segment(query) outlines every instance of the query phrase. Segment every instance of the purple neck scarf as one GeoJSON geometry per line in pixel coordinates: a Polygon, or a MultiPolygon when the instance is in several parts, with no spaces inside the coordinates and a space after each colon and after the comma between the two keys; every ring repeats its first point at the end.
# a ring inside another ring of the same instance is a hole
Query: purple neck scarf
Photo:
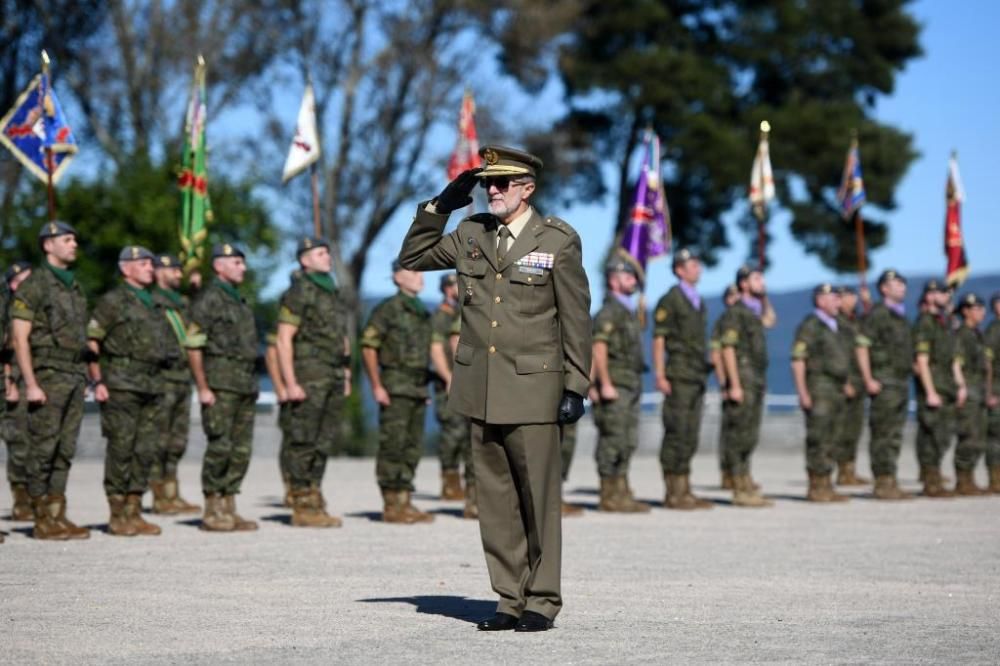
{"type": "Polygon", "coordinates": [[[741,299],[742,303],[754,313],[758,318],[762,316],[763,309],[763,305],[760,299],[755,298],[751,296],[742,296],[741,299]]]}
{"type": "Polygon", "coordinates": [[[884,301],[885,306],[891,311],[897,315],[903,317],[905,316],[905,305],[902,303],[891,303],[884,301]]]}
{"type": "Polygon", "coordinates": [[[683,280],[678,283],[683,294],[695,309],[700,309],[701,303],[701,299],[694,286],[690,285],[683,280]]]}
{"type": "Polygon", "coordinates": [[[636,305],[634,303],[632,298],[623,294],[612,292],[612,294],[630,313],[634,314],[636,309],[636,305]]]}
{"type": "Polygon", "coordinates": [[[829,328],[834,332],[838,332],[838,323],[836,318],[830,316],[817,307],[814,311],[815,315],[829,328]]]}

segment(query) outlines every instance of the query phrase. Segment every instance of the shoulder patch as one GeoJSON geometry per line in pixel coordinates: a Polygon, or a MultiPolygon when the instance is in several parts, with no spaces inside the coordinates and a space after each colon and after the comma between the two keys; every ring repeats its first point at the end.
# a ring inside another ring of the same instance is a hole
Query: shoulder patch
{"type": "Polygon", "coordinates": [[[668,311],[664,308],[657,308],[654,317],[656,322],[662,322],[666,320],[668,316],[668,311]]]}
{"type": "Polygon", "coordinates": [[[609,333],[613,331],[614,329],[614,325],[611,321],[607,321],[603,323],[602,329],[605,333],[609,333]]]}

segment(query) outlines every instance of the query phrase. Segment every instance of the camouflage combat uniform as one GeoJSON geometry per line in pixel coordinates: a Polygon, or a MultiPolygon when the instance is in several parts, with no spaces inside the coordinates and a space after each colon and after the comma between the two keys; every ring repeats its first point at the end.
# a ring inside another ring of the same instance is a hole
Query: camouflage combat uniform
{"type": "Polygon", "coordinates": [[[847,381],[854,390],[854,397],[845,397],[843,410],[839,425],[840,433],[833,454],[835,462],[841,465],[855,462],[858,445],[864,425],[865,407],[865,391],[855,352],[857,338],[860,332],[860,327],[857,318],[841,315],[837,316],[838,330],[843,339],[843,345],[848,351],[848,374],[847,381]]]}
{"type": "Polygon", "coordinates": [[[0,400],[0,436],[7,445],[7,462],[6,467],[7,479],[15,496],[15,505],[21,498],[17,495],[26,494],[28,480],[27,471],[28,446],[26,438],[27,416],[27,403],[24,396],[24,387],[17,364],[13,356],[13,347],[10,337],[10,321],[9,310],[14,295],[5,284],[0,292],[0,364],[9,365],[11,373],[10,381],[18,386],[20,400],[15,403],[9,403],[4,399],[0,400]]]}
{"type": "Polygon", "coordinates": [[[977,328],[962,325],[955,334],[955,359],[961,365],[967,392],[966,402],[960,407],[956,407],[956,428],[958,437],[954,457],[954,465],[957,473],[974,470],[986,447],[985,441],[987,424],[986,393],[986,373],[988,364],[992,362],[991,353],[985,342],[982,332],[977,328]]]}
{"type": "Polygon", "coordinates": [[[176,347],[177,360],[163,371],[164,388],[163,393],[164,426],[150,474],[151,482],[176,481],[178,464],[186,450],[189,436],[191,397],[192,393],[190,369],[185,351],[189,305],[187,298],[172,290],[153,288],[153,299],[172,330],[173,335],[165,343],[176,347]]]}
{"type": "Polygon", "coordinates": [[[918,403],[918,431],[916,440],[917,456],[922,467],[938,469],[951,443],[955,430],[955,406],[957,391],[952,367],[955,356],[955,337],[949,326],[948,318],[921,312],[913,328],[914,354],[927,354],[934,387],[941,399],[941,407],[935,408],[928,407],[922,382],[917,377],[916,384],[918,403]]]}
{"type": "MultiPolygon", "coordinates": [[[[471,443],[468,419],[449,409],[447,405],[447,388],[442,380],[435,376],[433,383],[435,414],[440,426],[439,455],[442,472],[457,471],[460,463],[464,463],[465,481],[467,486],[474,483],[473,467],[471,463],[471,443]]],[[[449,338],[460,319],[459,311],[456,305],[445,302],[440,305],[431,318],[432,333],[431,342],[442,343],[449,369],[453,367],[454,361],[449,338]]]]}
{"type": "Polygon", "coordinates": [[[727,399],[723,407],[723,437],[725,441],[727,464],[734,477],[750,474],[750,460],[758,443],[764,406],[768,360],[764,327],[759,316],[741,300],[728,309],[722,317],[720,342],[723,348],[733,348],[736,354],[737,368],[743,393],[743,400],[739,403],[727,399]]]}

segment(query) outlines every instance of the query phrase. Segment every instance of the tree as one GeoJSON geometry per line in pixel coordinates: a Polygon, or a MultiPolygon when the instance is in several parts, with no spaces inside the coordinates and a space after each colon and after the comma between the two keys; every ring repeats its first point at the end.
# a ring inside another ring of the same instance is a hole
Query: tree
{"type": "MultiPolygon", "coordinates": [[[[622,229],[630,203],[631,161],[645,129],[652,128],[663,138],[666,188],[676,244],[696,247],[711,265],[718,249],[730,245],[721,217],[744,197],[760,120],[767,118],[774,128],[771,146],[779,197],[793,215],[792,232],[805,248],[834,270],[846,271],[857,265],[851,228],[840,220],[833,200],[853,127],[859,132],[869,202],[887,211],[895,207],[893,192],[915,156],[911,136],[872,118],[878,96],[892,92],[895,75],[920,52],[917,23],[906,11],[907,0],[709,0],[630,0],[614,3],[583,1],[580,16],[563,38],[558,64],[568,110],[553,132],[534,138],[561,161],[555,173],[573,175],[556,183],[565,200],[594,200],[616,185],[617,231],[622,229]],[[610,162],[618,181],[609,183],[602,167],[610,162]]],[[[888,237],[885,224],[870,218],[865,223],[869,249],[883,245],[888,237]]],[[[524,78],[517,66],[509,71],[524,78]]]]}

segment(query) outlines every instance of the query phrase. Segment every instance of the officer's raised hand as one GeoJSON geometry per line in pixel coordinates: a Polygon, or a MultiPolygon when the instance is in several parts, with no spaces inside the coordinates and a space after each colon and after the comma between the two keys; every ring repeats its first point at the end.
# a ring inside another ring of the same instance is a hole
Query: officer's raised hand
{"type": "Polygon", "coordinates": [[[575,423],[583,416],[584,412],[583,397],[571,391],[565,391],[558,407],[557,417],[558,423],[566,425],[575,423]]]}
{"type": "Polygon", "coordinates": [[[477,168],[464,171],[451,181],[433,201],[437,213],[446,215],[458,209],[466,207],[472,203],[471,193],[478,181],[477,175],[482,169],[477,168]]]}

